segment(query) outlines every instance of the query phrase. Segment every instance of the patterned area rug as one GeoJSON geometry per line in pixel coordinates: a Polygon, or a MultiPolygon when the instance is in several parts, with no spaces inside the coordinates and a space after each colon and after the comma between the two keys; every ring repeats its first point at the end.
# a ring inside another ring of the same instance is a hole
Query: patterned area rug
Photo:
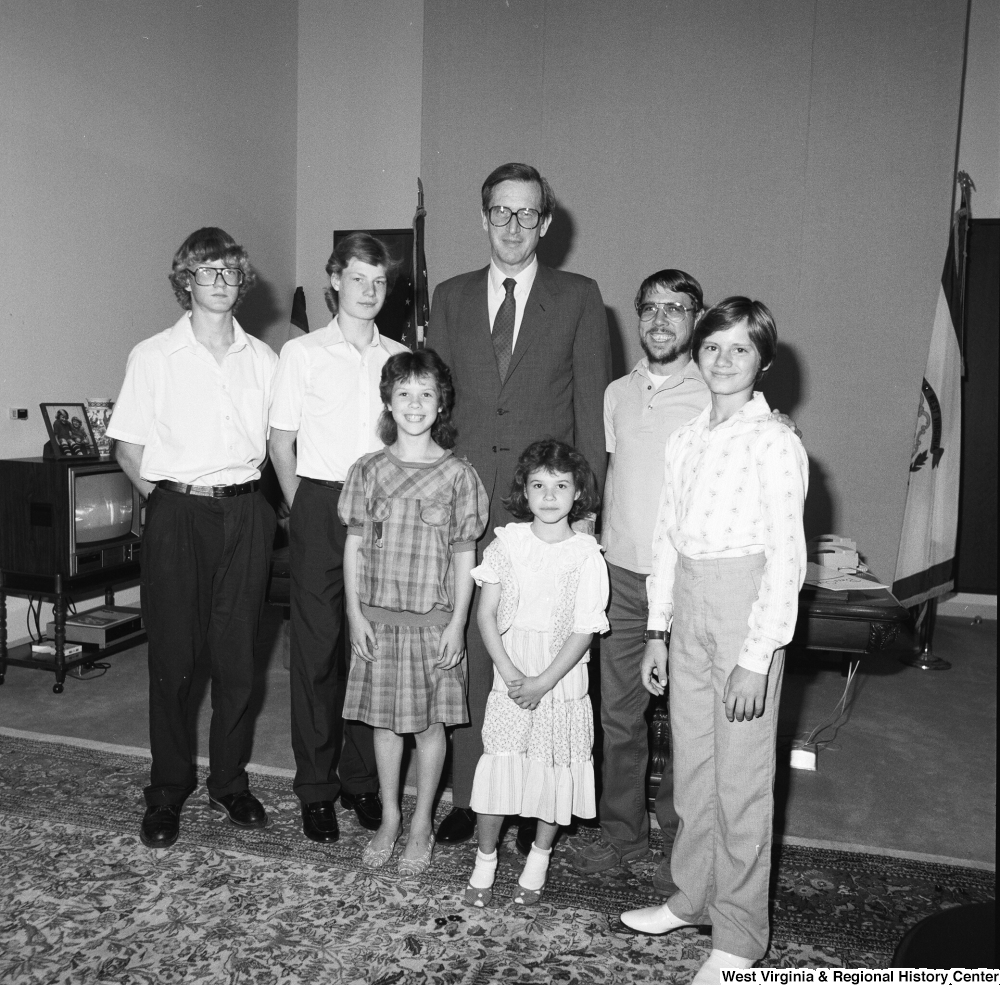
{"type": "MultiPolygon", "coordinates": [[[[598,835],[584,828],[558,842],[543,903],[529,910],[512,904],[512,891],[520,866],[511,830],[506,837],[493,904],[485,910],[468,909],[461,900],[474,852],[472,845],[438,846],[433,867],[419,879],[399,877],[393,863],[374,875],[360,868],[361,853],[370,835],[341,811],[342,838],[335,846],[321,847],[302,838],[297,804],[286,778],[254,774],[251,785],[269,811],[270,823],[262,832],[243,832],[209,809],[202,791],[184,806],[179,843],[167,852],[144,849],[137,837],[148,759],[0,735],[0,979],[5,983],[126,983],[221,982],[286,985],[323,982],[408,983],[687,982],[710,950],[710,939],[689,928],[659,939],[632,935],[616,921],[620,910],[655,901],[650,879],[660,855],[600,876],[580,876],[568,865],[568,850],[598,835]]],[[[785,847],[778,853],[772,944],[763,965],[883,967],[908,926],[939,908],[992,898],[995,876],[988,871],[820,849],[785,847]]]]}

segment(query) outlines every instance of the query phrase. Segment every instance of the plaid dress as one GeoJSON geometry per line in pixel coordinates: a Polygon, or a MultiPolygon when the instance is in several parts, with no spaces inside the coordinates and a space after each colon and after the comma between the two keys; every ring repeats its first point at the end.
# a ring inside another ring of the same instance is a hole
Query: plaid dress
{"type": "Polygon", "coordinates": [[[402,734],[423,731],[432,723],[461,724],[467,722],[465,661],[448,671],[435,666],[442,633],[454,610],[455,588],[454,553],[474,549],[485,528],[490,503],[473,466],[447,452],[434,463],[404,463],[386,449],[361,457],[349,470],[339,502],[339,514],[351,533],[362,537],[356,571],[361,604],[389,611],[382,620],[370,619],[379,645],[375,661],[352,660],[345,697],[343,716],[402,734]],[[404,625],[409,614],[422,614],[437,625],[404,625]],[[400,613],[398,621],[389,613],[400,613]]]}

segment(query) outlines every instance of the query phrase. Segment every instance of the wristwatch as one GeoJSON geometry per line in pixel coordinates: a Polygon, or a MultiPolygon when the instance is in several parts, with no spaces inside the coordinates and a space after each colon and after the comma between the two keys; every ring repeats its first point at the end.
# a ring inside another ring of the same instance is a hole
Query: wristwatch
{"type": "Polygon", "coordinates": [[[646,630],[644,634],[644,643],[648,643],[650,640],[657,639],[666,642],[668,638],[666,631],[662,630],[646,630]]]}

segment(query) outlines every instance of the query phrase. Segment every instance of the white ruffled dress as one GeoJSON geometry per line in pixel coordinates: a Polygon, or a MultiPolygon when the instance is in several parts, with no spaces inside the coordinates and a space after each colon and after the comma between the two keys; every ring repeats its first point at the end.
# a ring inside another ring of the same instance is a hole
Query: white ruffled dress
{"type": "MultiPolygon", "coordinates": [[[[507,694],[507,687],[495,668],[482,731],[484,752],[477,766],[470,805],[478,813],[535,817],[548,823],[569,824],[573,815],[586,819],[597,815],[592,754],[594,735],[592,706],[588,694],[587,654],[531,711],[520,708],[507,694]]],[[[537,676],[549,666],[571,633],[604,633],[610,628],[605,613],[609,592],[607,569],[595,537],[580,533],[558,544],[543,543],[532,531],[530,523],[512,523],[495,531],[497,537],[485,550],[482,563],[471,572],[477,583],[500,583],[502,592],[497,621],[507,654],[524,676],[537,676]]]]}

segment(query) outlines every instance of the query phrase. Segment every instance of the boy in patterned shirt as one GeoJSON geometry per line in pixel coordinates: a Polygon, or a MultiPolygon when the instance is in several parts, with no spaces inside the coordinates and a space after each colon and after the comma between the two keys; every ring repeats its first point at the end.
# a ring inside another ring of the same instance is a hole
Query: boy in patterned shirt
{"type": "Polygon", "coordinates": [[[769,938],[768,907],[777,717],[785,646],[793,636],[806,561],[802,516],[808,469],[805,451],[792,429],[773,419],[765,398],[753,389],[775,357],[777,336],[772,314],[761,302],[733,296],[708,309],[695,330],[691,349],[711,394],[711,406],[673,434],[666,444],[664,482],[654,535],[646,650],[642,666],[642,683],[654,695],[664,692],[670,628],[669,702],[674,744],[674,801],[680,822],[670,864],[677,890],[665,904],[622,913],[622,922],[639,932],[660,934],[694,924],[712,925],[713,951],[694,980],[697,985],[717,982],[721,968],[749,968],[766,953],[769,938]]]}

